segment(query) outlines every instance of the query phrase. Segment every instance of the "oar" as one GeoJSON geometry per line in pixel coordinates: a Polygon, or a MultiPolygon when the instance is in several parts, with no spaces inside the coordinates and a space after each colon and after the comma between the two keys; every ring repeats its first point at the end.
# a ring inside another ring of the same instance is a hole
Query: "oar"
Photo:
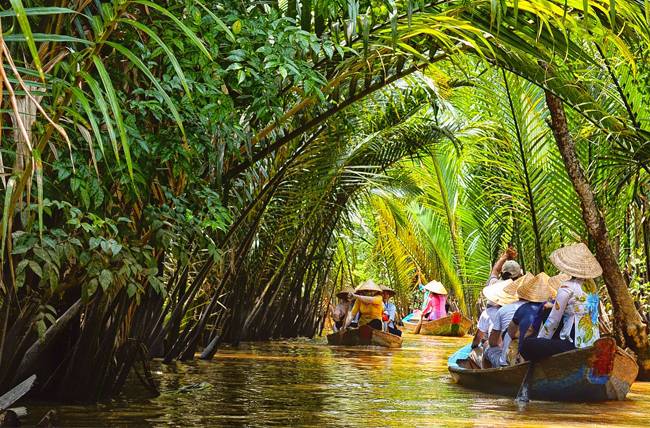
{"type": "Polygon", "coordinates": [[[534,362],[531,361],[523,380],[515,400],[519,404],[524,404],[529,402],[529,393],[530,385],[532,378],[534,370],[534,362]]]}
{"type": "Polygon", "coordinates": [[[414,331],[414,334],[419,334],[422,324],[423,320],[422,317],[421,317],[414,331]]]}

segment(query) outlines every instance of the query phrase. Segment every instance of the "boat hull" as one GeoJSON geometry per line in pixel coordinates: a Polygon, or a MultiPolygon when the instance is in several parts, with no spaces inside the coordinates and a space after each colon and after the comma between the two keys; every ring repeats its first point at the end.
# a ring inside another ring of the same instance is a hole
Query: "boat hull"
{"type": "MultiPolygon", "coordinates": [[[[536,363],[534,368],[528,394],[532,399],[549,401],[576,401],[583,402],[621,400],[625,398],[638,373],[638,366],[633,358],[615,345],[613,338],[599,339],[592,347],[562,353],[536,363]]],[[[467,387],[485,392],[515,397],[519,389],[529,367],[529,362],[509,367],[486,369],[471,369],[462,366],[470,351],[470,345],[466,345],[449,358],[449,370],[455,382],[467,387]]]]}
{"type": "Polygon", "coordinates": [[[437,320],[429,321],[422,321],[419,333],[423,335],[446,336],[450,336],[461,337],[467,334],[472,324],[471,320],[470,320],[459,313],[455,313],[437,320]]]}
{"type": "Polygon", "coordinates": [[[403,326],[403,330],[410,333],[415,333],[416,329],[418,325],[418,322],[404,321],[402,321],[403,326]]]}
{"type": "Polygon", "coordinates": [[[355,329],[347,329],[327,335],[328,345],[356,346],[380,346],[390,348],[400,348],[402,345],[402,337],[386,332],[374,329],[365,325],[355,329]]]}

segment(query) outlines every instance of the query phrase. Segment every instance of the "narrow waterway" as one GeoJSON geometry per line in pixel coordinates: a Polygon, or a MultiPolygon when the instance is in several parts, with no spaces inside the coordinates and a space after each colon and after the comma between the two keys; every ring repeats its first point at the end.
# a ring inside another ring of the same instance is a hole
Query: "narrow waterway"
{"type": "MultiPolygon", "coordinates": [[[[531,402],[525,410],[518,410],[512,399],[478,393],[453,384],[446,368],[447,357],[468,340],[462,339],[406,335],[402,349],[328,347],[324,339],[242,344],[238,347],[222,347],[212,362],[198,361],[185,364],[164,365],[154,362],[154,374],[160,383],[162,394],[155,399],[125,398],[108,404],[57,407],[59,426],[267,426],[271,425],[334,426],[522,426],[591,426],[595,424],[615,426],[647,426],[650,413],[650,383],[636,383],[626,401],[595,404],[576,404],[541,402],[531,402]],[[195,385],[186,392],[178,392],[186,385],[195,385]]],[[[27,404],[30,414],[25,423],[34,424],[54,404],[27,404]]]]}

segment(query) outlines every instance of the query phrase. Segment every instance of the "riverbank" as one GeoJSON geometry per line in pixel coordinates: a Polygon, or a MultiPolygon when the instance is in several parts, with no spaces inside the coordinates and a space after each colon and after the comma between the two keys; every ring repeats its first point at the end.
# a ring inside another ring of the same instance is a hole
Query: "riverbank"
{"type": "MultiPolygon", "coordinates": [[[[185,364],[162,365],[156,361],[152,368],[163,392],[155,399],[137,398],[137,391],[127,389],[126,393],[135,396],[114,401],[109,404],[58,407],[58,424],[64,426],[260,426],[279,425],[330,426],[536,426],[551,424],[555,426],[647,426],[647,416],[650,412],[650,383],[635,383],[626,401],[595,404],[556,403],[532,401],[524,411],[519,412],[512,399],[477,393],[453,384],[447,370],[447,357],[468,339],[406,335],[403,349],[353,348],[328,347],[323,339],[241,344],[238,348],[225,347],[219,350],[213,361],[195,361],[185,364]],[[191,385],[185,393],[178,390],[191,385]]],[[[27,424],[35,423],[54,405],[46,403],[26,403],[31,414],[23,421],[27,424]]]]}

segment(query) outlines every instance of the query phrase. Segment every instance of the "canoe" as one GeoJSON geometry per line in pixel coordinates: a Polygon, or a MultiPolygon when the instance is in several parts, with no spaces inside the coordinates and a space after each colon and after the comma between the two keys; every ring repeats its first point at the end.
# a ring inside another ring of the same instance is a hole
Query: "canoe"
{"type": "Polygon", "coordinates": [[[455,312],[445,317],[431,321],[423,321],[419,333],[423,335],[448,336],[454,336],[461,337],[467,334],[467,333],[471,327],[472,323],[469,319],[457,312],[455,312]]]}
{"type": "MultiPolygon", "coordinates": [[[[550,401],[570,401],[589,402],[625,399],[638,373],[638,366],[634,358],[618,347],[613,338],[601,338],[590,347],[570,351],[552,356],[535,364],[529,388],[529,395],[532,399],[550,401]]],[[[529,366],[529,362],[503,368],[477,369],[469,368],[467,358],[471,350],[471,345],[466,345],[448,359],[448,368],[455,382],[466,387],[483,391],[512,397],[516,396],[529,366]]]]}
{"type": "Polygon", "coordinates": [[[414,322],[408,321],[402,321],[403,325],[403,330],[410,333],[415,333],[416,328],[418,325],[419,321],[414,322]]]}
{"type": "Polygon", "coordinates": [[[366,346],[371,345],[392,348],[400,348],[402,345],[402,337],[386,332],[374,329],[366,325],[356,328],[343,330],[327,335],[327,340],[329,345],[360,346],[366,346]]]}

